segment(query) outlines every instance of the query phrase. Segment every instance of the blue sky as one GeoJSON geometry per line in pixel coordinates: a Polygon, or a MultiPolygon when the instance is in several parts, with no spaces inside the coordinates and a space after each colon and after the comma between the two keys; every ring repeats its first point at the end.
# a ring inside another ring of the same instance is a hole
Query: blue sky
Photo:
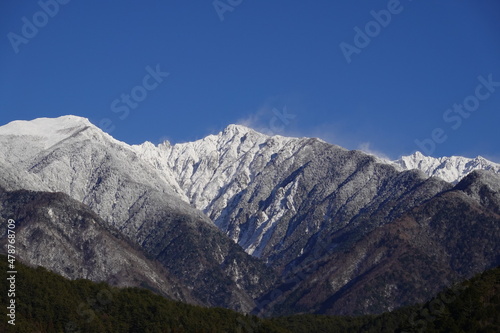
{"type": "Polygon", "coordinates": [[[173,142],[191,141],[219,131],[232,122],[245,124],[265,132],[296,136],[315,136],[350,149],[370,150],[394,158],[420,150],[435,156],[451,155],[484,156],[500,163],[500,19],[500,2],[495,0],[473,1],[396,1],[287,1],[231,0],[209,1],[100,1],[58,0],[26,1],[5,0],[0,3],[0,122],[73,114],[86,117],[119,139],[132,144],[150,141],[157,143],[167,139],[173,142]]]}

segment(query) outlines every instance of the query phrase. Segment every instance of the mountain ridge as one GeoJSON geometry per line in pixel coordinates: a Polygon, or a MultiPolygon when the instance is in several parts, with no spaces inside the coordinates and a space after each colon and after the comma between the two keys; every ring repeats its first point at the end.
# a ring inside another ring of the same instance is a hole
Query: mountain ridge
{"type": "Polygon", "coordinates": [[[11,190],[27,189],[66,193],[72,198],[86,205],[101,217],[109,226],[118,230],[130,240],[138,245],[149,255],[161,262],[170,273],[192,289],[193,296],[208,305],[229,307],[241,311],[248,311],[254,306],[253,300],[273,279],[272,271],[250,256],[230,240],[202,213],[187,203],[175,180],[153,168],[140,159],[131,147],[110,137],[99,129],[78,117],[61,117],[54,120],[42,119],[43,127],[52,122],[51,130],[58,130],[57,138],[51,141],[42,135],[46,130],[33,131],[25,122],[18,122],[6,129],[0,126],[0,153],[4,158],[7,173],[4,180],[11,190]]]}
{"type": "MultiPolygon", "coordinates": [[[[425,157],[415,154],[413,161],[419,168],[384,161],[362,151],[348,150],[316,138],[294,138],[266,135],[240,125],[230,125],[219,133],[193,142],[131,145],[116,140],[82,118],[70,116],[29,122],[17,122],[5,128],[0,126],[0,154],[3,158],[0,184],[9,190],[39,190],[47,192],[62,192],[92,209],[107,224],[136,244],[149,256],[160,262],[170,275],[190,290],[193,297],[205,305],[226,307],[245,312],[253,311],[262,315],[302,312],[335,313],[377,313],[422,300],[454,279],[465,278],[498,263],[499,258],[489,254],[500,252],[496,243],[499,237],[495,226],[500,216],[500,180],[494,170],[473,170],[490,164],[469,165],[473,171],[460,180],[449,182],[434,176],[416,160],[425,157]],[[459,266],[456,261],[466,247],[471,248],[471,256],[462,256],[467,264],[459,266]],[[430,279],[433,288],[422,288],[419,279],[430,279]],[[462,238],[481,246],[463,245],[462,238]],[[439,246],[439,252],[429,252],[432,246],[439,246]],[[431,280],[426,272],[438,272],[431,280]],[[391,273],[392,262],[398,268],[391,273]],[[385,290],[384,281],[388,281],[389,290],[385,290]]],[[[455,175],[462,175],[466,169],[455,169],[455,175]]]]}
{"type": "Polygon", "coordinates": [[[400,159],[390,162],[403,170],[418,169],[430,176],[435,176],[451,183],[457,183],[474,170],[490,170],[500,175],[500,164],[495,163],[486,159],[482,156],[478,156],[474,158],[470,158],[459,156],[442,157],[438,158],[429,156],[425,156],[418,151],[413,154],[408,156],[402,156],[400,159]]]}
{"type": "MultiPolygon", "coordinates": [[[[271,138],[284,141],[301,138],[288,137],[279,135],[269,136],[244,125],[238,124],[230,124],[216,134],[211,134],[199,140],[172,144],[168,141],[155,145],[148,141],[141,144],[130,145],[124,142],[115,139],[108,134],[102,131],[87,118],[73,115],[67,115],[56,118],[38,118],[31,120],[16,120],[0,127],[0,135],[14,135],[19,136],[26,135],[52,139],[49,143],[56,143],[73,135],[79,130],[83,130],[87,127],[91,127],[109,140],[111,140],[139,153],[145,153],[141,150],[149,150],[161,147],[177,147],[181,150],[184,146],[197,144],[200,149],[205,148],[202,143],[213,144],[221,137],[232,137],[249,135],[271,138]]],[[[379,159],[380,162],[391,164],[402,170],[419,169],[429,176],[436,176],[448,182],[455,183],[474,170],[481,169],[491,170],[500,174],[500,164],[491,161],[481,156],[471,158],[460,156],[448,156],[436,157],[426,156],[417,151],[410,155],[405,155],[396,160],[379,159]]],[[[317,140],[325,142],[319,138],[308,138],[317,140]]]]}

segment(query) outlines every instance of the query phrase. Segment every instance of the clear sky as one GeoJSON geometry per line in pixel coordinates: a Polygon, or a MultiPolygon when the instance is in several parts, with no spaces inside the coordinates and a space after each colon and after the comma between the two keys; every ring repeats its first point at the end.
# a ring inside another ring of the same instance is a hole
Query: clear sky
{"type": "Polygon", "coordinates": [[[231,123],[245,124],[265,132],[297,136],[315,136],[350,149],[370,150],[394,158],[420,150],[435,156],[451,155],[484,156],[500,163],[500,2],[496,0],[387,1],[333,0],[303,1],[296,0],[136,1],[43,0],[39,1],[4,0],[0,2],[0,125],[15,120],[71,114],[87,117],[120,140],[133,144],[149,141],[157,143],[167,139],[174,143],[194,140],[219,131],[231,123]]]}

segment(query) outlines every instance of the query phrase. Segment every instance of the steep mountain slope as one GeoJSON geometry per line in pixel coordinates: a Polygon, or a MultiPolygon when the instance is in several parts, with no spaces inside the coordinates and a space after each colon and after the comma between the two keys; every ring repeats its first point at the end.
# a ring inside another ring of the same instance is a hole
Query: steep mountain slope
{"type": "MultiPolygon", "coordinates": [[[[172,276],[190,289],[192,297],[207,305],[218,305],[244,311],[252,310],[263,315],[302,312],[335,313],[377,313],[415,302],[423,301],[456,279],[464,278],[499,263],[498,207],[499,181],[493,172],[474,172],[456,186],[437,177],[432,177],[408,164],[407,168],[382,161],[359,151],[350,151],[314,138],[289,138],[264,135],[242,126],[230,125],[220,133],[191,143],[129,146],[110,137],[84,119],[69,116],[56,119],[41,119],[30,122],[15,122],[0,128],[0,153],[4,158],[5,174],[0,179],[10,190],[24,188],[63,192],[86,204],[103,217],[108,225],[117,229],[163,265],[172,276]]],[[[463,166],[456,174],[466,173],[463,166]]]]}
{"type": "Polygon", "coordinates": [[[11,179],[7,181],[11,189],[25,188],[34,189],[44,188],[54,192],[62,192],[87,205],[108,223],[140,246],[147,253],[157,259],[186,286],[193,289],[193,295],[207,305],[225,306],[238,310],[247,311],[254,307],[253,299],[262,293],[272,281],[273,273],[259,261],[249,256],[217,229],[205,215],[188,204],[175,179],[168,174],[168,170],[160,172],[141,160],[131,147],[112,138],[83,118],[70,116],[53,119],[43,118],[28,122],[16,121],[0,128],[0,154],[10,170],[19,170],[17,177],[26,176],[21,183],[11,179]]]}
{"type": "MultiPolygon", "coordinates": [[[[193,205],[202,210],[225,232],[249,253],[275,264],[285,265],[311,247],[319,235],[343,229],[349,230],[361,225],[367,229],[386,222],[410,208],[451,186],[435,179],[427,180],[425,176],[415,171],[400,173],[394,168],[358,151],[349,151],[317,139],[299,138],[270,137],[241,126],[231,125],[222,133],[192,143],[159,146],[157,155],[143,153],[142,157],[152,165],[168,164],[193,205]],[[374,214],[378,218],[367,224],[363,222],[374,214]]],[[[135,147],[144,151],[153,147],[135,147]]]]}
{"type": "Polygon", "coordinates": [[[500,173],[500,164],[489,161],[480,156],[472,159],[458,156],[436,158],[428,156],[425,156],[419,152],[417,152],[409,156],[403,156],[398,160],[393,162],[393,164],[402,170],[407,170],[416,169],[425,173],[426,175],[439,177],[444,180],[451,183],[458,183],[461,179],[474,170],[490,170],[498,174],[500,173]]]}
{"type": "Polygon", "coordinates": [[[0,188],[0,242],[2,251],[6,250],[7,234],[7,219],[16,217],[16,257],[33,265],[43,266],[71,279],[84,278],[96,281],[105,281],[118,286],[142,286],[156,291],[168,297],[192,303],[198,303],[191,295],[190,291],[182,286],[182,284],[165,271],[159,263],[146,258],[140,250],[123,237],[118,231],[111,228],[87,207],[62,193],[32,192],[23,190],[8,192],[0,188]]]}
{"type": "Polygon", "coordinates": [[[498,332],[500,328],[500,318],[498,314],[500,310],[500,267],[477,274],[474,278],[456,284],[449,288],[442,291],[424,304],[405,307],[391,312],[376,316],[344,317],[317,315],[299,315],[271,319],[271,321],[296,333],[323,332],[360,332],[364,333],[375,332],[441,332],[445,333],[454,332],[498,332]]]}
{"type": "Polygon", "coordinates": [[[463,192],[475,201],[495,213],[500,215],[500,175],[493,175],[489,172],[482,170],[476,170],[460,182],[460,183],[454,188],[463,192]]]}
{"type": "MultiPolygon", "coordinates": [[[[439,178],[430,178],[419,170],[401,171],[359,151],[348,151],[317,139],[269,137],[240,126],[231,125],[222,132],[195,142],[173,145],[135,146],[143,159],[153,165],[168,164],[193,205],[205,211],[219,227],[251,254],[263,259],[282,273],[280,282],[259,300],[256,312],[262,314],[284,314],[311,310],[320,313],[377,313],[407,304],[423,301],[453,281],[467,277],[499,263],[500,248],[496,245],[500,237],[495,225],[498,221],[494,210],[483,202],[500,195],[498,186],[488,191],[475,189],[476,202],[472,202],[465,194],[439,178]],[[400,237],[395,231],[409,223],[409,216],[420,209],[431,209],[429,213],[419,219],[435,221],[431,228],[413,221],[411,236],[400,237]],[[446,237],[435,228],[440,227],[455,238],[441,245],[439,237],[446,237]],[[484,247],[474,247],[464,256],[464,239],[484,247]],[[477,220],[486,221],[473,230],[465,227],[477,220]],[[463,261],[463,266],[457,265],[457,258],[463,261]],[[425,280],[431,285],[422,285],[425,280]]],[[[464,167],[448,173],[465,175],[468,169],[464,167]]],[[[482,165],[469,164],[470,170],[491,165],[486,162],[482,165]]],[[[488,177],[487,183],[499,184],[498,179],[488,177]]],[[[474,172],[469,179],[477,177],[474,172]]]]}
{"type": "MultiPolygon", "coordinates": [[[[102,283],[97,284],[86,280],[71,281],[39,267],[34,269],[17,262],[17,282],[24,287],[18,289],[16,297],[17,302],[15,327],[5,321],[0,321],[0,332],[37,332],[41,333],[64,332],[70,333],[83,332],[216,332],[244,332],[263,333],[280,332],[284,333],[337,332],[470,332],[498,332],[500,327],[500,268],[492,269],[443,291],[424,304],[407,307],[377,316],[347,317],[303,314],[287,317],[263,319],[245,315],[228,310],[217,308],[209,309],[168,300],[145,290],[133,288],[118,289],[102,283]]],[[[8,270],[6,257],[0,254],[0,268],[3,272],[8,270]]],[[[9,300],[6,293],[1,293],[0,300],[1,304],[7,304],[9,300]]],[[[0,282],[0,289],[8,290],[8,281],[3,278],[0,282]]]]}
{"type": "MultiPolygon", "coordinates": [[[[12,319],[6,316],[7,320],[0,321],[0,332],[5,333],[15,332],[44,333],[117,333],[132,332],[143,333],[148,332],[175,333],[198,332],[243,332],[266,333],[290,333],[269,321],[220,308],[207,308],[170,300],[143,289],[135,288],[117,288],[104,283],[97,283],[82,279],[74,281],[62,277],[41,267],[33,268],[18,262],[16,263],[17,275],[15,326],[7,322],[12,319]]],[[[4,272],[8,270],[7,256],[0,255],[0,269],[4,272]]],[[[9,304],[10,299],[6,292],[0,294],[0,304],[9,304]]],[[[10,282],[6,279],[0,279],[0,290],[7,290],[10,282]]]]}
{"type": "Polygon", "coordinates": [[[287,276],[274,290],[259,301],[267,307],[265,313],[284,314],[294,311],[309,311],[312,307],[316,313],[337,314],[381,313],[402,306],[425,301],[444,287],[500,264],[500,202],[497,191],[487,202],[470,195],[478,188],[489,188],[489,184],[500,185],[500,177],[490,172],[474,171],[451,190],[442,192],[431,199],[405,213],[391,222],[373,230],[349,248],[342,251],[333,251],[328,255],[312,260],[287,276]]]}

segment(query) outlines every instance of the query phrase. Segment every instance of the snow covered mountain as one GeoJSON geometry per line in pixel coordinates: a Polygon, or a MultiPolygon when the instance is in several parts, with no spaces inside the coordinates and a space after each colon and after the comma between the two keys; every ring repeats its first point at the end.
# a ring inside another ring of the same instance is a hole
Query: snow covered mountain
{"type": "Polygon", "coordinates": [[[114,139],[82,117],[65,116],[53,119],[42,118],[31,121],[16,121],[0,127],[0,155],[4,162],[0,186],[10,191],[23,189],[50,192],[62,192],[89,207],[106,221],[110,227],[115,228],[141,247],[146,253],[160,261],[168,271],[191,289],[195,298],[203,301],[205,305],[214,305],[230,307],[237,310],[248,311],[253,307],[253,300],[272,279],[272,273],[261,263],[246,254],[220,231],[204,214],[189,204],[182,190],[168,169],[154,168],[142,160],[131,146],[114,139]],[[205,263],[200,265],[198,260],[205,263]]]}
{"type": "Polygon", "coordinates": [[[95,211],[110,228],[115,229],[140,246],[145,253],[160,262],[171,277],[191,291],[190,297],[205,305],[225,306],[238,310],[285,314],[296,311],[327,313],[372,313],[423,300],[456,279],[467,277],[495,264],[499,257],[498,211],[500,206],[499,181],[491,162],[481,161],[475,164],[462,158],[438,162],[417,154],[394,162],[385,162],[359,151],[350,151],[314,138],[294,138],[264,135],[241,125],[231,125],[219,133],[197,141],[172,145],[166,142],[156,146],[148,142],[132,146],[114,139],[82,117],[66,116],[61,118],[13,122],[0,128],[0,185],[8,191],[24,189],[47,192],[63,192],[95,211]],[[428,270],[435,270],[438,277],[430,287],[420,288],[418,277],[423,278],[428,270]],[[481,244],[463,255],[463,243],[443,237],[443,231],[471,244],[481,244]],[[378,282],[381,275],[392,281],[389,292],[378,282]],[[457,181],[475,168],[491,169],[481,174],[476,171],[454,186],[457,181]],[[460,225],[446,219],[461,215],[460,225]],[[442,175],[448,182],[430,175],[442,175]],[[438,243],[439,253],[431,251],[438,243]],[[401,269],[389,274],[393,266],[401,269]]]}
{"type": "Polygon", "coordinates": [[[2,211],[0,218],[0,240],[1,248],[7,247],[5,215],[16,218],[16,235],[17,259],[35,266],[42,266],[71,279],[83,278],[98,281],[104,281],[120,286],[143,286],[157,291],[165,296],[193,303],[203,304],[193,298],[189,290],[169,273],[157,262],[146,257],[144,253],[115,229],[111,228],[86,206],[62,193],[35,192],[23,190],[15,191],[5,191],[0,185],[0,206],[2,211]]]}
{"type": "MultiPolygon", "coordinates": [[[[428,202],[434,202],[439,195],[453,189],[453,185],[437,178],[429,178],[421,164],[405,165],[383,161],[358,151],[351,151],[311,138],[289,138],[278,136],[271,137],[238,125],[230,125],[224,131],[197,141],[173,145],[166,143],[155,147],[149,144],[134,147],[142,158],[156,168],[166,168],[172,171],[179,185],[193,205],[207,214],[219,228],[251,254],[278,268],[286,282],[259,300],[271,304],[269,310],[281,314],[287,313],[277,309],[297,308],[298,304],[289,302],[304,293],[304,304],[310,304],[310,299],[322,299],[325,290],[329,290],[336,302],[324,298],[323,311],[350,313],[355,308],[362,312],[378,311],[387,304],[409,304],[427,292],[423,290],[414,295],[405,294],[402,284],[417,284],[417,280],[406,281],[404,269],[399,272],[391,294],[374,285],[373,302],[363,302],[363,292],[355,303],[355,296],[344,294],[344,289],[354,287],[355,281],[365,274],[367,280],[377,265],[391,268],[381,264],[391,251],[384,254],[374,245],[356,245],[379,229],[390,229],[392,224],[403,223],[405,214],[428,202]],[[311,275],[310,264],[323,266],[327,262],[338,268],[311,275]],[[292,294],[285,293],[276,300],[271,296],[292,288],[292,294]],[[356,252],[346,262],[344,251],[352,251],[356,252]],[[380,293],[385,295],[386,301],[380,301],[380,293]],[[290,280],[299,282],[291,287],[290,280]],[[309,291],[314,284],[315,292],[309,291]],[[308,277],[297,279],[297,275],[308,277]]],[[[421,255],[412,260],[411,266],[425,267],[424,261],[435,260],[427,248],[436,241],[414,233],[404,242],[416,242],[401,247],[423,247],[421,255]]],[[[486,258],[476,260],[486,266],[496,259],[487,253],[498,253],[498,246],[493,245],[493,251],[483,253],[481,249],[471,253],[482,253],[486,258]]],[[[451,268],[436,285],[443,286],[459,276],[451,268]]],[[[454,244],[442,248],[448,258],[454,258],[459,253],[454,244]]],[[[494,244],[499,237],[496,229],[487,244],[494,244]]],[[[468,173],[463,168],[448,174],[464,176],[468,173]]],[[[440,256],[434,264],[437,270],[444,264],[440,256]]],[[[470,266],[461,272],[480,270],[481,267],[470,266]]],[[[493,184],[499,180],[487,177],[493,184]]],[[[455,182],[460,179],[447,177],[455,182]]],[[[463,258],[465,263],[472,258],[463,258]]],[[[453,229],[450,233],[461,233],[453,229]]],[[[475,198],[482,205],[481,199],[475,198]]]]}
{"type": "Polygon", "coordinates": [[[451,183],[457,183],[468,174],[475,170],[490,170],[497,174],[500,173],[500,164],[492,162],[480,156],[473,158],[469,158],[458,156],[445,157],[437,158],[426,156],[419,152],[416,152],[409,156],[402,156],[399,160],[392,162],[402,170],[419,169],[429,176],[435,176],[451,183]]]}
{"type": "MultiPolygon", "coordinates": [[[[275,136],[268,136],[240,125],[229,125],[225,130],[216,135],[210,135],[198,141],[171,145],[167,142],[156,147],[149,143],[133,147],[142,158],[158,170],[171,172],[191,204],[203,211],[214,221],[216,225],[238,243],[249,253],[255,256],[261,256],[280,220],[289,221],[298,211],[298,205],[302,202],[299,177],[292,179],[288,178],[295,170],[299,176],[304,164],[314,158],[315,150],[322,151],[320,160],[324,169],[330,165],[322,159],[333,153],[331,160],[345,155],[343,161],[348,161],[343,167],[350,170],[345,176],[353,175],[356,170],[348,168],[354,166],[356,158],[369,159],[362,153],[350,152],[340,147],[328,144],[318,139],[275,136]],[[256,202],[256,197],[260,200],[258,205],[247,205],[242,203],[256,202]],[[238,217],[238,211],[244,211],[247,215],[238,217]],[[236,219],[242,220],[240,225],[233,225],[236,219]],[[286,181],[286,185],[281,187],[273,186],[286,181]],[[266,209],[261,209],[261,202],[266,202],[266,209]]],[[[462,157],[440,158],[426,157],[419,153],[392,162],[373,159],[368,162],[383,170],[382,164],[394,166],[398,171],[411,170],[418,170],[429,176],[436,176],[451,183],[456,183],[473,170],[482,169],[500,172],[500,165],[491,162],[479,157],[473,160],[462,157]]],[[[306,183],[317,185],[320,179],[315,178],[306,183]]],[[[364,172],[365,182],[375,179],[364,172]]],[[[331,167],[338,169],[342,161],[338,161],[331,167]]],[[[345,204],[350,200],[352,193],[347,196],[345,204]]],[[[372,193],[378,193],[375,185],[372,193]]],[[[322,173],[320,165],[317,173],[322,173]]],[[[276,247],[271,252],[276,253],[276,247]]]]}
{"type": "MultiPolygon", "coordinates": [[[[251,236],[243,242],[239,241],[240,235],[239,231],[229,232],[227,225],[230,219],[227,215],[234,205],[235,196],[240,195],[259,176],[269,163],[283,160],[287,163],[294,163],[297,151],[307,145],[307,139],[286,138],[278,136],[270,137],[240,125],[230,125],[222,132],[217,135],[211,135],[198,141],[171,146],[167,144],[159,145],[156,150],[149,143],[134,147],[140,156],[157,168],[167,169],[172,171],[178,183],[191,203],[197,208],[205,212],[223,231],[228,232],[235,242],[239,242],[250,254],[258,255],[255,251],[267,231],[273,226],[274,222],[284,214],[285,210],[294,211],[293,202],[289,202],[285,205],[277,203],[274,208],[272,219],[266,219],[263,211],[260,226],[260,232],[251,236]]],[[[267,183],[270,190],[272,182],[278,180],[274,179],[267,183]]],[[[285,190],[294,192],[294,188],[289,186],[285,190]]]]}
{"type": "MultiPolygon", "coordinates": [[[[115,167],[123,168],[127,166],[130,177],[147,186],[164,193],[186,200],[182,190],[178,186],[173,176],[166,171],[160,174],[138,163],[133,163],[137,158],[130,146],[111,137],[92,124],[87,119],[75,116],[65,116],[54,119],[50,118],[40,118],[30,121],[14,121],[0,128],[0,153],[6,157],[5,161],[15,166],[17,170],[24,170],[36,178],[31,180],[41,182],[53,191],[61,191],[69,194],[76,199],[83,202],[90,202],[85,196],[91,189],[94,194],[97,188],[89,188],[97,179],[99,172],[92,174],[91,171],[104,171],[106,164],[98,165],[98,161],[109,162],[118,162],[115,167]],[[108,149],[96,150],[92,151],[92,147],[85,144],[90,142],[108,149]],[[159,176],[161,181],[156,181],[159,176]]],[[[112,216],[111,207],[109,211],[103,212],[104,216],[112,216]]],[[[106,199],[111,204],[114,200],[110,198],[106,199]]]]}

